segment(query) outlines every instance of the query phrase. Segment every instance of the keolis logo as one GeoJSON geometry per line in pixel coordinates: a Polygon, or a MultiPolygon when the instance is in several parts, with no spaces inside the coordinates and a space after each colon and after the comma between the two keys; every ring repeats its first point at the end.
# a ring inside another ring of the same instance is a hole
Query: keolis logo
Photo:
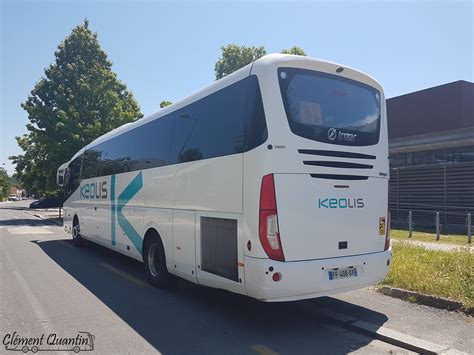
{"type": "Polygon", "coordinates": [[[329,198],[323,199],[319,198],[318,201],[318,208],[326,208],[330,209],[341,208],[364,208],[364,202],[363,198],[329,198]]]}
{"type": "Polygon", "coordinates": [[[102,181],[100,182],[93,182],[85,184],[81,187],[80,192],[80,197],[84,199],[105,199],[108,197],[107,186],[107,181],[102,181]]]}
{"type": "Polygon", "coordinates": [[[92,182],[84,184],[80,189],[80,195],[82,199],[110,199],[111,225],[111,244],[115,246],[116,244],[116,221],[140,254],[142,253],[142,238],[125,216],[122,209],[128,204],[143,187],[143,183],[142,172],[139,172],[124,188],[116,199],[116,175],[111,175],[110,180],[105,180],[98,182],[92,182]],[[108,181],[111,184],[109,189],[108,181]]]}

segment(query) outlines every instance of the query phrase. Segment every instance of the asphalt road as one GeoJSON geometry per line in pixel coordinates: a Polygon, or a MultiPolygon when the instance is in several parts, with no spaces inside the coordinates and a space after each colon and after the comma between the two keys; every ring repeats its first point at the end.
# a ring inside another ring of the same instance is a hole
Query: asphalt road
{"type": "MultiPolygon", "coordinates": [[[[94,334],[94,353],[120,354],[126,353],[205,354],[278,354],[408,353],[408,351],[348,330],[306,311],[308,306],[335,308],[369,319],[373,323],[381,325],[390,322],[383,310],[377,311],[340,298],[324,298],[313,301],[286,303],[262,303],[249,298],[217,290],[191,286],[181,283],[168,290],[160,290],[148,285],[143,278],[142,264],[96,245],[80,248],[74,246],[68,234],[60,227],[25,213],[22,208],[26,202],[0,203],[0,335],[2,339],[16,331],[21,337],[38,337],[54,333],[61,337],[76,337],[78,330],[94,334]]],[[[11,353],[0,344],[0,353],[11,353]]]]}

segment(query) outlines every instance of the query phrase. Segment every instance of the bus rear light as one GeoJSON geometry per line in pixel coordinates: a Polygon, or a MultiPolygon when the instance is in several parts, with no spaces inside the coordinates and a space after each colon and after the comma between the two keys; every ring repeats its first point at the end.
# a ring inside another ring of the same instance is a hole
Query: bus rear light
{"type": "Polygon", "coordinates": [[[266,253],[270,259],[281,261],[285,260],[282,248],[278,225],[278,218],[273,174],[270,174],[263,177],[260,194],[259,226],[259,238],[266,253]]]}

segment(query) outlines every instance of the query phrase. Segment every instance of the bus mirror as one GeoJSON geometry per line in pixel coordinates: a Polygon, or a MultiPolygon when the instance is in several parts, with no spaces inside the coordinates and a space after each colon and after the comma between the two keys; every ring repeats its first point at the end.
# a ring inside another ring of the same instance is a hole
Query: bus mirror
{"type": "Polygon", "coordinates": [[[58,170],[57,181],[57,185],[62,186],[63,186],[64,182],[64,172],[65,171],[61,170],[59,172],[58,170]]]}

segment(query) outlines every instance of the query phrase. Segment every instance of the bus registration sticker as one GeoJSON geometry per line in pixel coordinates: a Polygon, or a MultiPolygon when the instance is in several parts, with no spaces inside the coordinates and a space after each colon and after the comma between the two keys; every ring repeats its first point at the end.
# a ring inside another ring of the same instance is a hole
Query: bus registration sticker
{"type": "Polygon", "coordinates": [[[379,217],[379,235],[384,236],[386,232],[386,218],[384,217],[379,217]]]}
{"type": "Polygon", "coordinates": [[[358,276],[357,269],[356,267],[348,267],[350,268],[345,268],[334,270],[329,270],[328,272],[329,280],[341,279],[345,278],[356,277],[358,276]]]}

